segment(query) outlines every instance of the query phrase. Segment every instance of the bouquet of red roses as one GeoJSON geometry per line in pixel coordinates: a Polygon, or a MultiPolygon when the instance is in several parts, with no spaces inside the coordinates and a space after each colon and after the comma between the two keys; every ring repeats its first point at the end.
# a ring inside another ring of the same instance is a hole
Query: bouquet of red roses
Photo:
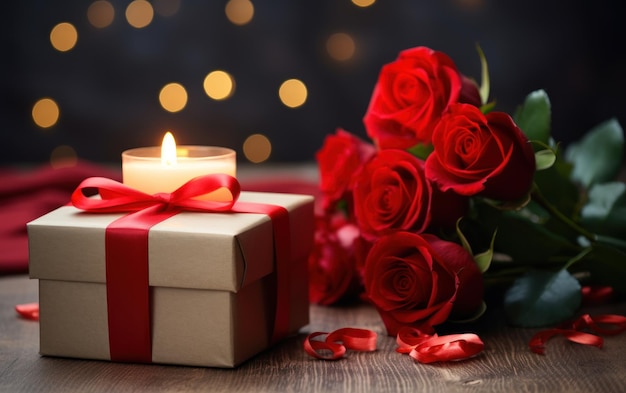
{"type": "Polygon", "coordinates": [[[543,90],[531,92],[513,116],[496,110],[496,102],[490,102],[487,63],[480,47],[478,51],[482,66],[481,85],[463,75],[448,55],[423,46],[402,51],[396,59],[382,68],[363,121],[371,143],[341,129],[326,138],[317,155],[322,196],[316,216],[315,246],[309,260],[311,302],[328,305],[358,295],[374,304],[391,336],[405,326],[427,332],[445,321],[475,320],[485,309],[484,290],[496,285],[504,288],[503,304],[510,323],[522,326],[546,326],[572,317],[581,303],[582,289],[603,286],[621,294],[626,290],[626,184],[615,180],[621,167],[624,148],[624,133],[616,120],[609,120],[593,129],[563,152],[550,135],[550,101],[543,90]]]}

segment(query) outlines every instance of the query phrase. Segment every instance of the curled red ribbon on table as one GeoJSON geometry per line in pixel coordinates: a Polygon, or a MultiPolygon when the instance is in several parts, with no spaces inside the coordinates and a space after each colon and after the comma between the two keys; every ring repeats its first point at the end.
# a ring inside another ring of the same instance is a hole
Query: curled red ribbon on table
{"type": "Polygon", "coordinates": [[[593,316],[585,314],[572,322],[567,323],[559,327],[552,329],[543,330],[535,334],[529,342],[529,346],[532,351],[538,354],[545,354],[545,343],[551,338],[557,335],[561,335],[570,341],[585,345],[595,346],[601,348],[603,344],[603,338],[595,334],[584,332],[586,330],[603,335],[615,335],[621,333],[626,330],[626,317],[619,315],[608,314],[604,315],[593,316]],[[608,328],[600,325],[614,326],[608,328]]]}
{"type": "Polygon", "coordinates": [[[472,333],[454,334],[440,336],[436,334],[426,334],[417,329],[410,327],[403,327],[398,332],[396,339],[398,345],[397,352],[409,354],[410,357],[421,363],[431,363],[445,361],[455,361],[467,359],[478,355],[484,348],[484,343],[477,335],[472,333]]]}
{"type": "Polygon", "coordinates": [[[342,358],[348,349],[360,351],[376,351],[376,346],[377,334],[371,330],[354,328],[342,328],[329,333],[325,332],[315,332],[308,335],[304,342],[304,349],[310,355],[318,359],[329,360],[336,360],[342,358]],[[312,339],[326,334],[326,339],[322,341],[312,339]]]}
{"type": "MultiPolygon", "coordinates": [[[[446,335],[442,336],[426,334],[417,329],[410,327],[405,327],[400,329],[396,338],[398,345],[397,352],[409,354],[410,357],[421,363],[430,363],[442,361],[457,361],[476,356],[483,350],[484,344],[477,335],[471,333],[446,335]]],[[[341,359],[349,349],[360,351],[375,351],[377,336],[375,332],[366,329],[348,328],[342,328],[329,333],[323,332],[315,332],[308,335],[304,342],[304,349],[310,356],[324,360],[334,360],[341,359]],[[325,340],[315,340],[315,338],[326,335],[325,340]]]]}
{"type": "Polygon", "coordinates": [[[85,179],[72,194],[71,202],[75,207],[91,213],[131,212],[108,225],[105,234],[108,323],[111,360],[117,361],[150,363],[152,359],[148,273],[148,231],[154,225],[182,211],[257,213],[270,215],[274,234],[276,286],[276,312],[271,340],[272,344],[287,334],[289,326],[289,276],[284,274],[288,267],[290,254],[289,219],[287,210],[281,206],[237,202],[240,192],[239,182],[233,177],[225,174],[212,174],[192,179],[171,193],[146,194],[111,179],[97,177],[85,179]],[[225,187],[233,198],[226,201],[193,199],[220,189],[225,187]],[[85,190],[96,189],[102,198],[91,198],[85,195],[85,190]]]}

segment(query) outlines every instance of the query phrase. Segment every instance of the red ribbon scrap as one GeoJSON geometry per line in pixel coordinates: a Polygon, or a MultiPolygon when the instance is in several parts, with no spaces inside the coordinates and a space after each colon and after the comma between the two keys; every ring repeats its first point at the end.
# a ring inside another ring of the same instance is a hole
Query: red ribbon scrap
{"type": "Polygon", "coordinates": [[[39,321],[39,303],[35,302],[31,303],[19,304],[15,306],[16,312],[23,318],[35,321],[39,321]]]}
{"type": "MultiPolygon", "coordinates": [[[[483,350],[484,344],[477,335],[471,333],[446,335],[442,336],[425,334],[414,328],[406,327],[399,330],[396,340],[398,344],[396,351],[400,353],[405,353],[415,360],[421,363],[430,363],[442,361],[454,361],[461,360],[476,356],[483,350]]],[[[375,351],[377,336],[375,332],[366,329],[348,328],[342,328],[329,333],[323,332],[315,332],[308,335],[304,342],[304,349],[310,356],[324,360],[335,360],[343,358],[348,349],[360,351],[375,351]],[[313,340],[317,337],[326,335],[325,340],[313,340]]]]}
{"type": "Polygon", "coordinates": [[[192,179],[171,193],[160,193],[149,195],[107,178],[95,177],[84,180],[73,193],[71,201],[76,208],[92,213],[131,212],[108,225],[105,234],[107,298],[110,356],[113,361],[151,363],[152,357],[148,271],[148,231],[154,225],[182,211],[256,213],[268,215],[272,222],[275,254],[276,294],[276,311],[271,341],[274,343],[289,333],[289,278],[288,274],[290,252],[289,219],[287,210],[281,206],[236,201],[240,193],[240,185],[234,177],[224,174],[212,174],[192,179]],[[210,193],[224,187],[230,192],[232,199],[225,201],[203,200],[194,198],[210,193]],[[86,196],[85,191],[95,188],[102,198],[91,198],[86,196]]]}
{"type": "Polygon", "coordinates": [[[478,335],[472,333],[452,334],[440,336],[436,334],[430,335],[424,333],[417,329],[409,327],[404,327],[399,330],[396,340],[398,344],[397,352],[409,354],[410,357],[421,363],[430,363],[446,361],[455,361],[464,360],[478,355],[484,348],[484,344],[478,335]]]}
{"type": "Polygon", "coordinates": [[[377,334],[371,330],[354,328],[342,328],[329,333],[325,332],[315,332],[308,335],[304,342],[304,349],[309,355],[318,359],[329,360],[336,360],[342,358],[348,349],[360,351],[376,351],[376,346],[377,334]],[[325,340],[313,340],[314,338],[326,335],[325,340]]]}
{"type": "Polygon", "coordinates": [[[615,335],[620,333],[626,330],[626,316],[609,314],[593,316],[585,314],[572,322],[567,323],[559,327],[552,329],[543,330],[535,334],[529,342],[529,346],[532,351],[538,354],[544,354],[547,341],[554,336],[561,335],[570,341],[585,345],[595,346],[599,348],[603,347],[603,339],[600,335],[615,335]],[[590,333],[586,331],[594,332],[599,335],[590,333]],[[604,325],[614,327],[604,327],[604,325]]]}

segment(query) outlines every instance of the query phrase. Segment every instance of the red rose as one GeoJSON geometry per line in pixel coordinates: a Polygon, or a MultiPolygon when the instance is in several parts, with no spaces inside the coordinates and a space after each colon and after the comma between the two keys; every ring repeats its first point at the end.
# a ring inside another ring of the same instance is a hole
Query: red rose
{"type": "Polygon", "coordinates": [[[357,222],[364,236],[370,239],[384,234],[394,230],[409,230],[421,233],[430,223],[430,214],[432,191],[431,183],[426,179],[423,161],[403,150],[387,149],[378,152],[365,166],[357,178],[353,194],[354,209],[357,222]]]}
{"type": "Polygon", "coordinates": [[[321,149],[317,152],[316,157],[318,164],[320,176],[320,188],[323,194],[322,199],[322,207],[326,210],[332,210],[337,202],[344,197],[346,193],[351,187],[352,180],[364,164],[375,152],[374,146],[341,129],[337,129],[336,134],[327,136],[321,149]]]}
{"type": "Polygon", "coordinates": [[[466,316],[477,310],[482,303],[483,291],[482,276],[470,254],[458,244],[441,240],[433,235],[421,235],[399,231],[380,238],[371,249],[366,261],[364,276],[364,284],[367,297],[376,307],[385,325],[389,335],[394,336],[402,326],[410,326],[426,332],[432,331],[433,327],[444,322],[451,316],[466,316]]]}
{"type": "Polygon", "coordinates": [[[308,258],[309,274],[309,296],[310,302],[325,305],[330,305],[350,296],[357,295],[360,278],[357,272],[354,251],[354,243],[359,235],[358,229],[354,224],[348,223],[340,214],[316,216],[316,224],[314,246],[308,258]]]}
{"type": "Polygon", "coordinates": [[[461,98],[470,104],[481,105],[477,86],[459,73],[453,61],[445,54],[426,47],[417,47],[403,51],[395,61],[383,66],[373,92],[368,109],[364,118],[364,122],[367,133],[380,149],[392,148],[405,149],[420,143],[430,144],[432,131],[442,115],[452,103],[458,102],[461,98]]]}
{"type": "Polygon", "coordinates": [[[504,201],[513,201],[521,199],[530,190],[535,170],[534,151],[529,141],[507,113],[493,112],[483,115],[478,108],[465,104],[454,104],[441,120],[433,134],[433,142],[434,150],[426,160],[426,175],[444,191],[451,190],[459,194],[468,196],[479,195],[504,201]]]}

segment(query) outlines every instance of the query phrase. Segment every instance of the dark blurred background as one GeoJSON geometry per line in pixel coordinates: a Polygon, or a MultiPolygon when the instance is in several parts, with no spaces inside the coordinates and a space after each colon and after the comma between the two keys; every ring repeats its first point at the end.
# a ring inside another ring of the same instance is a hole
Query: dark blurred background
{"type": "MultiPolygon", "coordinates": [[[[244,162],[243,144],[251,134],[264,134],[273,149],[265,162],[291,162],[312,161],[325,136],[340,126],[365,138],[362,120],[380,68],[405,48],[424,45],[448,53],[463,74],[480,79],[480,65],[475,46],[479,42],[489,62],[492,98],[496,99],[500,110],[512,112],[529,92],[543,87],[552,101],[554,137],[567,144],[595,125],[614,116],[626,125],[626,47],[623,40],[625,15],[619,1],[574,2],[542,0],[447,0],[429,1],[407,0],[379,0],[364,8],[348,0],[252,0],[254,15],[246,24],[232,23],[225,11],[229,1],[175,0],[151,0],[155,15],[144,28],[131,27],[124,14],[131,1],[108,1],[114,11],[114,21],[105,27],[94,27],[86,15],[93,2],[82,0],[59,1],[27,0],[3,2],[0,62],[0,164],[43,163],[57,156],[72,156],[96,162],[118,163],[121,151],[134,147],[159,144],[165,130],[172,130],[179,144],[219,145],[234,148],[244,162]],[[219,101],[209,98],[203,89],[203,78],[212,70],[224,70],[234,78],[236,86],[232,97],[219,101]],[[159,89],[172,81],[184,86],[188,96],[184,109],[174,113],[164,110],[159,101],[159,89]],[[305,83],[307,90],[306,102],[295,109],[283,105],[277,91],[282,82],[293,77],[305,83]],[[79,34],[75,47],[62,53],[51,46],[50,31],[60,22],[70,22],[79,34]],[[33,122],[33,105],[44,96],[53,99],[60,111],[55,125],[43,129],[33,122]],[[334,59],[327,50],[328,39],[336,32],[346,33],[355,46],[354,54],[343,60],[334,59]]],[[[250,3],[246,0],[235,0],[246,12],[250,3]]]]}

